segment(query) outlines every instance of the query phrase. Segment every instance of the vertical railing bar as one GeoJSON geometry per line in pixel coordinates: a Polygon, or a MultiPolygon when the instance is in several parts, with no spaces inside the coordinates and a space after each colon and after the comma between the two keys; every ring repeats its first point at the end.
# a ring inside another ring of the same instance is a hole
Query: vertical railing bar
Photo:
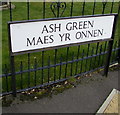
{"type": "MultiPolygon", "coordinates": [[[[78,66],[78,60],[76,63],[75,76],[77,74],[78,66]]],[[[78,46],[77,59],[79,58],[80,45],[78,46]]]]}
{"type": "MultiPolygon", "coordinates": [[[[109,41],[107,54],[106,57],[104,70],[104,74],[103,75],[107,77],[108,73],[109,66],[111,54],[112,52],[113,40],[111,41],[109,41]]],[[[114,38],[114,37],[113,36],[113,38],[114,38]]]]}
{"type": "Polygon", "coordinates": [[[105,7],[107,3],[107,0],[105,0],[105,3],[104,1],[104,0],[103,0],[102,5],[103,3],[103,8],[102,13],[103,15],[105,11],[105,7]]]}
{"type": "MultiPolygon", "coordinates": [[[[104,47],[104,51],[103,49],[104,53],[105,53],[107,46],[107,42],[106,40],[104,47]]],[[[101,66],[102,66],[104,62],[105,54],[101,57],[103,57],[102,60],[101,66]]]]}
{"type": "Polygon", "coordinates": [[[9,9],[10,13],[10,21],[12,21],[12,11],[11,0],[9,0],[10,11],[9,9]]]}
{"type": "Polygon", "coordinates": [[[11,68],[12,80],[11,79],[12,92],[13,96],[16,97],[16,83],[15,70],[15,63],[14,56],[11,56],[10,54],[10,60],[11,68]]]}
{"type": "Polygon", "coordinates": [[[108,43],[106,40],[104,48],[104,52],[106,52],[108,43]]]}
{"type": "MultiPolygon", "coordinates": [[[[29,15],[30,17],[29,12],[30,14],[29,9],[30,11],[29,6],[29,0],[27,0],[27,18],[29,21],[29,15]]],[[[30,70],[30,53],[28,53],[28,70],[30,70]]],[[[28,72],[28,89],[30,86],[30,72],[28,72]]]]}
{"type": "Polygon", "coordinates": [[[22,74],[23,68],[23,64],[21,60],[20,66],[21,78],[21,83],[20,81],[21,89],[23,89],[23,72],[22,74]]]}
{"type": "Polygon", "coordinates": [[[67,65],[68,57],[69,47],[67,47],[67,51],[66,60],[65,73],[65,77],[66,79],[67,71],[67,67],[68,63],[67,65]]]}
{"type": "MultiPolygon", "coordinates": [[[[14,66],[15,63],[14,56],[11,55],[11,47],[10,50],[10,60],[11,74],[11,83],[12,93],[15,98],[16,96],[16,84],[15,71],[15,64],[14,66]]],[[[9,0],[10,10],[10,21],[14,20],[11,18],[13,18],[12,15],[12,11],[11,0],[9,0]]],[[[8,31],[9,35],[8,33],[9,36],[9,40],[10,38],[10,27],[8,26],[9,27],[8,31]]]]}
{"type": "MultiPolygon", "coordinates": [[[[114,48],[115,50],[118,46],[117,45],[119,45],[120,48],[120,44],[119,43],[120,41],[116,41],[116,45],[114,48]]],[[[117,57],[116,59],[118,59],[118,55],[116,54],[118,54],[117,51],[114,51],[114,57],[117,57]]],[[[119,50],[118,49],[118,51],[119,51],[119,50]]]]}
{"type": "MultiPolygon", "coordinates": [[[[117,57],[115,61],[118,61],[120,58],[120,51],[119,53],[120,49],[116,51],[114,51],[115,55],[114,53],[115,56],[113,57],[117,57]]],[[[119,48],[120,48],[120,38],[117,42],[116,40],[116,47],[115,45],[114,49],[119,48]]]]}
{"type": "Polygon", "coordinates": [[[71,5],[70,15],[72,18],[73,8],[73,0],[72,0],[71,5]]]}
{"type": "MultiPolygon", "coordinates": [[[[30,70],[30,53],[28,53],[28,70],[30,70]]],[[[28,71],[28,89],[30,86],[30,71],[28,71]]]]}
{"type": "Polygon", "coordinates": [[[36,87],[36,74],[37,70],[36,72],[37,66],[37,59],[35,57],[34,62],[34,70],[35,68],[34,75],[34,84],[36,87]]]}
{"type": "Polygon", "coordinates": [[[105,66],[104,67],[104,71],[103,75],[107,77],[109,68],[110,60],[111,55],[112,51],[113,44],[115,36],[116,24],[117,20],[117,16],[115,16],[113,28],[112,34],[111,38],[113,39],[110,41],[109,41],[107,54],[106,59],[105,66]]]}
{"type": "Polygon", "coordinates": [[[42,85],[43,83],[44,73],[43,69],[44,63],[44,51],[42,51],[42,85]]]}
{"type": "Polygon", "coordinates": [[[73,71],[73,67],[74,55],[74,51],[72,54],[72,58],[71,69],[70,68],[71,72],[70,70],[70,76],[72,76],[73,71]]]}
{"type": "Polygon", "coordinates": [[[85,5],[85,0],[84,0],[82,10],[82,17],[84,15],[85,5]]]}
{"type": "Polygon", "coordinates": [[[45,0],[43,0],[43,19],[45,19],[45,0]]]}
{"type": "Polygon", "coordinates": [[[59,18],[59,15],[60,11],[59,13],[60,8],[59,10],[60,6],[60,0],[58,0],[57,5],[57,18],[59,18]]]}
{"type": "Polygon", "coordinates": [[[55,49],[55,50],[54,63],[55,67],[54,68],[54,82],[56,79],[56,63],[57,53],[57,49],[55,49]]]}
{"type": "MultiPolygon", "coordinates": [[[[119,5],[118,8],[118,19],[120,19],[120,0],[118,4],[119,5]]],[[[118,51],[118,62],[120,65],[120,48],[118,51]]],[[[120,33],[118,37],[119,37],[118,44],[119,49],[120,47],[120,33]]],[[[120,21],[118,21],[118,25],[120,25],[120,21]]]]}
{"type": "Polygon", "coordinates": [[[29,4],[29,0],[27,0],[27,18],[29,21],[30,17],[30,11],[29,4]]]}
{"type": "Polygon", "coordinates": [[[100,60],[102,49],[102,45],[100,45],[100,50],[99,54],[100,54],[98,58],[98,67],[100,65],[100,61],[102,60],[100,60]]]}
{"type": "MultiPolygon", "coordinates": [[[[95,53],[97,56],[99,46],[99,42],[98,42],[96,47],[96,51],[95,53]]],[[[95,63],[97,58],[98,57],[95,57],[95,63]]],[[[95,65],[96,67],[96,64],[95,65]]]]}
{"type": "Polygon", "coordinates": [[[114,12],[113,11],[114,0],[112,0],[111,10],[110,13],[114,12]]]}
{"type": "MultiPolygon", "coordinates": [[[[92,61],[93,58],[91,58],[90,61],[89,72],[91,69],[93,59],[92,61]]],[[[93,55],[94,51],[94,47],[92,47],[91,53],[91,57],[93,55]]]]}
{"type": "Polygon", "coordinates": [[[120,2],[119,0],[118,7],[118,15],[119,17],[120,9],[120,2]]]}
{"type": "Polygon", "coordinates": [[[61,53],[60,60],[60,66],[59,77],[59,81],[61,79],[61,75],[62,65],[62,55],[61,53]]]}
{"type": "Polygon", "coordinates": [[[50,80],[50,55],[48,58],[48,84],[50,80]]]}
{"type": "MultiPolygon", "coordinates": [[[[88,44],[87,55],[88,58],[89,52],[90,44],[88,44]]],[[[87,70],[87,65],[88,59],[86,59],[85,70],[86,72],[87,70]]]]}
{"type": "Polygon", "coordinates": [[[98,41],[96,49],[96,53],[95,54],[97,55],[99,47],[99,43],[98,41]]]}
{"type": "Polygon", "coordinates": [[[84,52],[84,48],[82,51],[82,58],[81,62],[80,73],[82,73],[82,68],[83,64],[84,52]]]}
{"type": "MultiPolygon", "coordinates": [[[[112,60],[113,62],[115,55],[115,51],[113,51],[111,55],[112,57],[111,61],[112,60]]],[[[117,45],[117,41],[114,42],[116,43],[112,45],[114,45],[113,48],[114,49],[115,49],[117,45]]]]}
{"type": "MultiPolygon", "coordinates": [[[[117,57],[119,65],[120,63],[120,48],[118,51],[118,55],[117,53],[118,56],[117,57]]],[[[118,47],[119,49],[120,47],[120,38],[119,36],[118,47]]]]}
{"type": "Polygon", "coordinates": [[[94,0],[93,10],[92,15],[94,15],[95,11],[96,4],[96,0],[94,0]]]}
{"type": "Polygon", "coordinates": [[[5,65],[5,71],[6,83],[6,89],[8,93],[8,69],[6,63],[5,65]]]}
{"type": "MultiPolygon", "coordinates": [[[[100,61],[102,64],[102,59],[103,55],[101,55],[103,51],[103,45],[102,43],[100,50],[100,61]]],[[[100,65],[101,65],[101,64],[100,63],[100,65]]]]}
{"type": "Polygon", "coordinates": [[[105,42],[104,53],[106,51],[107,45],[107,41],[105,42]]]}

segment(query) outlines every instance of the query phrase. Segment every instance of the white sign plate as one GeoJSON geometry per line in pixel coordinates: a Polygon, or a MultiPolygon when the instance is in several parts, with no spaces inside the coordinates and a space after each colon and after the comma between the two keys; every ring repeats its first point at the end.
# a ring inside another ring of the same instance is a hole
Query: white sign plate
{"type": "Polygon", "coordinates": [[[66,45],[84,42],[96,40],[108,39],[111,38],[112,34],[113,27],[115,15],[104,15],[100,16],[96,16],[80,17],[69,18],[57,19],[40,20],[32,21],[10,23],[10,33],[11,45],[11,49],[12,53],[22,52],[23,51],[29,51],[39,49],[48,48],[58,46],[66,45]]]}

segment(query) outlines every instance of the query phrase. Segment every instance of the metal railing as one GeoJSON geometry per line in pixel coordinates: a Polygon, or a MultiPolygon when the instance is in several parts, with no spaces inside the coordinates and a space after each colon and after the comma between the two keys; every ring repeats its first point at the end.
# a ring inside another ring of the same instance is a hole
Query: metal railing
{"type": "MultiPolygon", "coordinates": [[[[5,64],[3,68],[3,73],[0,77],[3,81],[3,90],[2,94],[4,95],[13,93],[12,83],[13,84],[15,84],[14,87],[16,90],[16,92],[20,92],[28,90],[35,88],[42,87],[48,85],[49,85],[63,81],[67,79],[71,76],[75,76],[76,77],[86,73],[88,73],[95,70],[99,68],[103,68],[105,64],[104,64],[106,57],[107,52],[108,54],[108,41],[103,41],[102,44],[100,42],[94,43],[82,44],[78,44],[74,46],[70,46],[65,48],[61,48],[39,52],[38,57],[40,57],[40,59],[30,55],[33,55],[29,53],[22,57],[26,60],[25,62],[20,60],[20,56],[19,59],[19,65],[17,60],[16,62],[15,60],[15,69],[14,71],[15,83],[11,82],[11,70],[10,65],[5,64]]],[[[50,4],[51,11],[52,11],[54,16],[58,18],[62,16],[67,8],[67,4],[64,2],[56,2],[50,4]]],[[[120,39],[118,36],[119,40],[114,40],[114,44],[112,48],[112,52],[111,59],[110,63],[113,63],[117,61],[120,62],[120,39]]],[[[26,4],[27,10],[27,20],[31,19],[30,18],[30,3],[29,0],[26,4]]],[[[46,4],[45,0],[44,0],[43,5],[43,10],[42,15],[43,13],[43,19],[47,18],[46,17],[46,4]]],[[[70,17],[74,16],[73,15],[73,12],[74,0],[70,3],[70,17]]],[[[81,11],[82,15],[85,15],[85,7],[86,3],[84,0],[83,4],[81,1],[82,6],[82,10],[81,11]]],[[[103,2],[102,5],[102,12],[100,13],[104,14],[107,3],[108,2],[103,2]]],[[[14,20],[13,19],[13,14],[11,6],[11,1],[10,4],[10,21],[14,20]]],[[[93,15],[95,15],[96,1],[93,4],[92,16],[93,15]]],[[[114,6],[114,2],[111,3],[110,13],[112,13],[114,6]]],[[[119,5],[117,13],[119,14],[120,9],[120,5],[119,5]]]]}

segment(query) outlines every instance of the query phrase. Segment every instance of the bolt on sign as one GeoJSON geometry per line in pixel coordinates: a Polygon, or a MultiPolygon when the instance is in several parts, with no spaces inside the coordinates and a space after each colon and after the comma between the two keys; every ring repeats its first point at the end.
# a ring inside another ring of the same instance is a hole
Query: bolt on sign
{"type": "Polygon", "coordinates": [[[8,23],[9,27],[9,31],[10,45],[11,53],[14,54],[24,52],[32,52],[37,50],[49,48],[66,46],[76,44],[83,43],[81,42],[95,41],[109,39],[112,37],[114,23],[116,14],[110,14],[108,15],[97,15],[91,16],[63,18],[52,19],[32,20],[22,21],[10,22],[8,23]]]}

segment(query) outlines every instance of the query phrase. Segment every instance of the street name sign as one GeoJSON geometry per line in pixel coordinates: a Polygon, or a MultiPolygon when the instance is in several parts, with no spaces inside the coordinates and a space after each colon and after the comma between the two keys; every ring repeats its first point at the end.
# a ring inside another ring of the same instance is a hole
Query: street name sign
{"type": "Polygon", "coordinates": [[[112,37],[113,29],[114,28],[115,14],[110,14],[108,15],[96,15],[92,16],[74,17],[64,18],[50,19],[34,20],[20,21],[10,22],[8,23],[9,27],[10,48],[12,53],[28,52],[38,50],[49,48],[66,46],[74,44],[79,44],[85,42],[91,41],[95,41],[109,39],[112,37]]]}

